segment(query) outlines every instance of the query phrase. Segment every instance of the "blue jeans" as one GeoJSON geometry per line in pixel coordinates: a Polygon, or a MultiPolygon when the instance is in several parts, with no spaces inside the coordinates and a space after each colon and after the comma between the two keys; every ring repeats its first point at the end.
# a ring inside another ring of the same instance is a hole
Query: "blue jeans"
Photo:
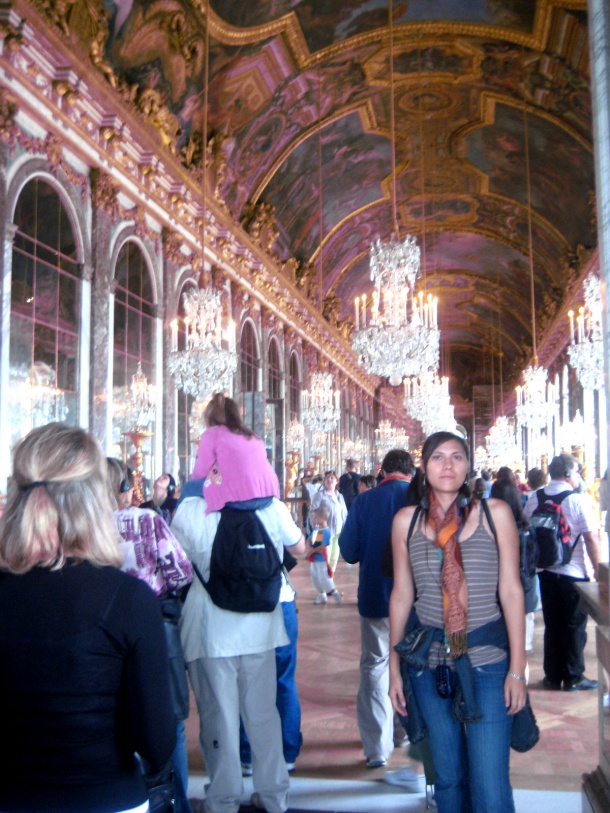
{"type": "Polygon", "coordinates": [[[188,767],[186,743],[185,726],[184,720],[180,720],[177,724],[176,739],[176,745],[171,757],[172,766],[176,775],[175,777],[176,813],[192,813],[192,809],[187,797],[188,775],[188,767]]]}
{"type": "MultiPolygon", "coordinates": [[[[302,743],[301,722],[301,709],[296,686],[297,642],[298,634],[298,618],[294,601],[281,603],[286,630],[290,643],[275,650],[277,676],[277,692],[276,705],[280,716],[282,732],[283,752],[286,762],[291,763],[295,762],[299,754],[302,743]]],[[[250,746],[242,724],[240,724],[240,750],[241,762],[251,763],[251,755],[250,746]]]]}
{"type": "Polygon", "coordinates": [[[415,697],[428,729],[429,742],[436,773],[435,796],[439,813],[515,813],[509,770],[510,743],[512,728],[512,717],[507,714],[504,699],[504,684],[508,667],[507,659],[495,664],[473,668],[475,695],[483,717],[480,721],[463,725],[457,720],[452,711],[453,698],[443,699],[437,694],[434,670],[427,669],[419,673],[414,669],[409,670],[415,697]]]}

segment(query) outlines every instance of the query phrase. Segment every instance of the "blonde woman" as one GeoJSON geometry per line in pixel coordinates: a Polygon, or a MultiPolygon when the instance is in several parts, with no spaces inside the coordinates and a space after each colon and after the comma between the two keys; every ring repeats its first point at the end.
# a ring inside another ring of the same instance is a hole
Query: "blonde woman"
{"type": "Polygon", "coordinates": [[[0,810],[4,813],[120,813],[143,813],[149,809],[145,785],[136,751],[157,771],[169,761],[175,742],[175,722],[170,699],[166,643],[160,609],[154,593],[145,585],[120,571],[121,560],[109,493],[105,460],[97,443],[86,431],[61,424],[51,424],[31,431],[17,446],[5,513],[0,524],[0,645],[3,653],[0,674],[0,712],[5,740],[9,745],[0,764],[0,810]]]}

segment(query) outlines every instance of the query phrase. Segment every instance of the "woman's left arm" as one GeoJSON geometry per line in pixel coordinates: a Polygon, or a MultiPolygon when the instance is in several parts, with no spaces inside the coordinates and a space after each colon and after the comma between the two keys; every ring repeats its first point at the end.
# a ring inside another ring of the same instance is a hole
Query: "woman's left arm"
{"type": "Polygon", "coordinates": [[[508,633],[510,656],[509,669],[504,688],[505,702],[509,714],[514,714],[524,708],[526,696],[525,614],[524,595],[519,573],[520,567],[519,533],[511,509],[503,500],[489,499],[488,504],[496,530],[499,559],[498,594],[508,633]]]}

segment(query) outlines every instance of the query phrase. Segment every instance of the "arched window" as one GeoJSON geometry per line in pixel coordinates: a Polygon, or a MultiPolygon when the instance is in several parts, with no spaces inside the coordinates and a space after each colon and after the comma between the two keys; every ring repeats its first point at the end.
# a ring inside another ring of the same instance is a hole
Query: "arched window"
{"type": "Polygon", "coordinates": [[[278,341],[272,338],[269,345],[268,368],[268,382],[267,403],[265,409],[265,443],[269,459],[281,481],[283,477],[283,447],[284,425],[284,408],[281,388],[282,374],[278,341]]]}
{"type": "Polygon", "coordinates": [[[281,398],[281,371],[278,344],[276,340],[272,339],[269,345],[268,374],[268,399],[276,400],[281,398]]]}
{"type": "Polygon", "coordinates": [[[12,263],[9,371],[11,409],[8,413],[11,424],[11,445],[33,428],[54,420],[77,424],[77,411],[81,286],[75,239],[71,222],[58,194],[52,186],[38,178],[25,185],[18,199],[14,219],[16,226],[12,263]]]}
{"type": "MultiPolygon", "coordinates": [[[[117,259],[115,278],[113,377],[114,412],[113,417],[113,441],[120,447],[115,451],[128,462],[133,450],[130,442],[122,436],[124,432],[134,429],[134,416],[130,409],[130,399],[132,378],[140,364],[150,386],[155,382],[155,323],[152,281],[143,253],[136,243],[129,241],[122,246],[117,259]]],[[[144,455],[143,471],[145,486],[153,480],[154,462],[153,457],[154,445],[148,436],[142,448],[144,455]]],[[[147,428],[154,432],[154,423],[147,428]]]]}
{"type": "Polygon", "coordinates": [[[293,352],[290,357],[289,378],[289,405],[290,421],[294,420],[298,421],[300,417],[301,391],[300,369],[297,354],[293,352]]]}
{"type": "MultiPolygon", "coordinates": [[[[181,482],[186,482],[193,468],[200,437],[203,427],[201,423],[202,415],[202,410],[198,410],[199,402],[194,406],[196,400],[181,389],[177,389],[177,446],[179,462],[179,470],[178,475],[181,482]]],[[[187,282],[183,287],[180,295],[178,311],[178,350],[182,352],[185,348],[186,338],[184,320],[186,314],[184,308],[184,295],[191,290],[197,290],[194,282],[187,282]]]]}
{"type": "Polygon", "coordinates": [[[258,346],[253,325],[250,321],[246,321],[243,326],[240,345],[240,377],[244,418],[245,423],[259,436],[263,437],[265,432],[264,421],[264,396],[262,392],[258,392],[258,379],[259,357],[258,346]]]}
{"type": "Polygon", "coordinates": [[[243,393],[255,392],[257,388],[258,367],[259,363],[257,342],[253,326],[248,320],[244,324],[241,336],[240,351],[240,360],[241,388],[243,393]]]}

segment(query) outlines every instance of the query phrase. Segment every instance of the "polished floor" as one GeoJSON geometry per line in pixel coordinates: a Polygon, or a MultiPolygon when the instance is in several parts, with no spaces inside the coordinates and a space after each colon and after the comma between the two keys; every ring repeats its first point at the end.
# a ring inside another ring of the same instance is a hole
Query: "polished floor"
{"type": "MultiPolygon", "coordinates": [[[[314,605],[307,562],[301,562],[290,574],[298,593],[299,623],[299,660],[297,680],[302,707],[304,744],[292,778],[291,805],[299,809],[347,811],[357,813],[377,810],[392,813],[424,810],[423,797],[398,790],[382,782],[384,769],[368,770],[365,765],[356,722],[356,700],[360,646],[356,596],[358,568],[340,561],[335,580],[344,597],[343,604],[314,605]]],[[[541,614],[537,613],[533,652],[530,656],[530,697],[541,731],[541,740],[534,750],[526,754],[511,753],[511,775],[518,813],[575,813],[581,810],[580,791],[582,773],[594,770],[598,763],[597,691],[567,693],[547,691],[541,688],[542,672],[541,659],[543,626],[541,614]]],[[[192,700],[187,736],[191,777],[189,796],[202,798],[205,769],[197,742],[198,721],[195,704],[192,700]]],[[[596,677],[594,624],[590,622],[587,649],[587,675],[596,677]]],[[[397,769],[409,760],[404,748],[396,748],[385,770],[397,769]]],[[[245,799],[252,785],[249,779],[245,784],[245,799]]]]}

